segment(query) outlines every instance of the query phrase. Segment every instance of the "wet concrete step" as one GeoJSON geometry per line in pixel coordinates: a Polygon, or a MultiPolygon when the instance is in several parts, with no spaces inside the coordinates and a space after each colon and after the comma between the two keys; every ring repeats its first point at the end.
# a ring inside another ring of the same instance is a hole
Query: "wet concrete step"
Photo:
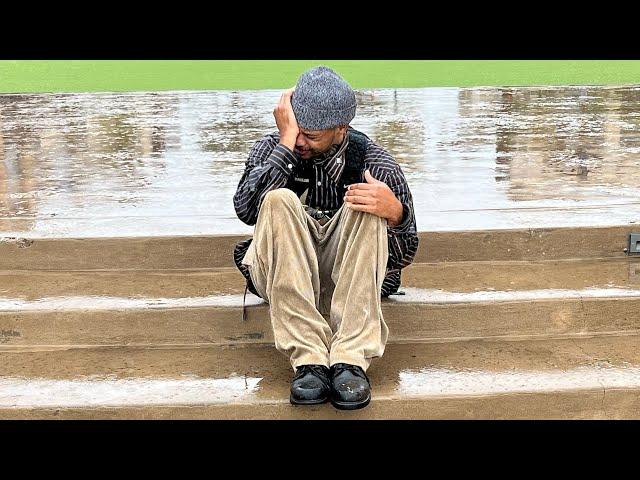
{"type": "MultiPolygon", "coordinates": [[[[403,270],[401,291],[407,287],[465,293],[488,291],[505,291],[559,289],[619,288],[624,289],[640,288],[640,257],[624,257],[624,258],[541,261],[501,261],[414,263],[403,270]]],[[[0,271],[0,301],[11,298],[32,301],[53,297],[86,297],[90,296],[140,298],[181,298],[239,294],[244,293],[244,279],[235,267],[220,267],[216,269],[76,271],[10,270],[0,271]]]]}
{"type": "MultiPolygon", "coordinates": [[[[273,338],[266,305],[248,307],[248,320],[242,321],[242,307],[140,308],[117,308],[98,310],[65,310],[0,312],[0,349],[27,349],[43,346],[148,345],[182,345],[254,343],[273,343],[273,338]]],[[[383,312],[390,331],[390,342],[430,341],[434,342],[457,341],[488,337],[516,339],[535,337],[580,336],[587,334],[608,334],[640,332],[640,294],[634,298],[558,298],[550,300],[534,300],[526,299],[519,301],[428,304],[417,302],[386,301],[383,305],[383,312]]]]}
{"type": "MultiPolygon", "coordinates": [[[[234,267],[214,270],[76,272],[0,271],[0,348],[27,348],[37,346],[146,345],[179,345],[253,343],[271,343],[273,339],[266,304],[251,294],[247,295],[247,321],[242,321],[243,279],[234,267]]],[[[526,262],[466,262],[412,265],[406,269],[403,279],[405,296],[393,296],[383,301],[383,312],[390,329],[392,342],[465,340],[470,338],[581,335],[592,333],[610,334],[640,330],[640,259],[610,259],[604,260],[526,262]]]]}
{"type": "MultiPolygon", "coordinates": [[[[210,236],[59,238],[37,238],[0,236],[0,270],[64,270],[103,269],[172,269],[233,267],[232,251],[235,243],[250,235],[218,235],[210,236]]],[[[624,257],[629,233],[640,231],[640,226],[632,225],[601,227],[550,228],[419,232],[420,244],[415,258],[416,262],[528,260],[579,258],[624,257]]]]}
{"type": "Polygon", "coordinates": [[[311,407],[293,407],[288,401],[290,380],[293,372],[286,358],[269,345],[255,345],[191,348],[141,348],[129,347],[33,351],[29,353],[0,352],[0,418],[213,418],[217,419],[274,418],[412,418],[640,418],[640,353],[637,347],[640,336],[628,336],[533,340],[516,342],[487,340],[456,343],[420,343],[389,345],[384,357],[374,360],[368,372],[372,383],[373,399],[369,408],[353,412],[338,411],[328,404],[311,407]]]}

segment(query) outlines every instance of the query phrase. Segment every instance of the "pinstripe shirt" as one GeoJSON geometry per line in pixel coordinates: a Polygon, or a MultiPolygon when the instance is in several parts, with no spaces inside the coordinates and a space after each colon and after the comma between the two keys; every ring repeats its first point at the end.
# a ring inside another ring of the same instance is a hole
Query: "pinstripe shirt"
{"type": "MultiPolygon", "coordinates": [[[[403,206],[403,217],[401,223],[394,227],[387,227],[389,255],[382,291],[383,297],[396,292],[400,285],[400,270],[413,262],[418,246],[418,240],[412,196],[401,168],[388,152],[359,132],[349,128],[342,145],[333,145],[323,156],[310,160],[304,160],[279,142],[279,133],[267,135],[255,143],[250,152],[234,198],[234,206],[239,219],[249,225],[255,225],[263,198],[269,191],[279,188],[289,188],[299,196],[307,189],[305,205],[325,211],[330,218],[342,205],[347,185],[342,177],[345,167],[345,153],[350,142],[357,140],[354,136],[358,136],[365,149],[363,167],[356,182],[364,182],[364,170],[368,168],[373,177],[387,184],[403,206]]],[[[250,282],[247,266],[240,264],[249,244],[241,241],[234,252],[234,260],[243,275],[250,282]]]]}

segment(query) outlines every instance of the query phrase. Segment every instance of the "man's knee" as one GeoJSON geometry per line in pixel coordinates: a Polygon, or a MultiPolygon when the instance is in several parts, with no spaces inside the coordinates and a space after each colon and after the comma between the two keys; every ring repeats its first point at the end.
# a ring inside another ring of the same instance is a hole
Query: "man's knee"
{"type": "Polygon", "coordinates": [[[285,204],[294,205],[300,203],[300,201],[296,194],[292,190],[285,188],[278,188],[267,193],[264,198],[262,205],[267,204],[273,206],[285,204]]]}
{"type": "Polygon", "coordinates": [[[270,191],[266,194],[261,205],[259,215],[263,215],[265,211],[264,215],[268,215],[272,222],[276,222],[298,216],[299,214],[298,210],[302,208],[302,205],[299,199],[293,191],[286,188],[281,188],[270,191]]]}
{"type": "Polygon", "coordinates": [[[372,213],[354,210],[345,206],[345,223],[356,229],[366,229],[375,230],[384,228],[386,231],[387,223],[386,219],[377,216],[372,213]]]}

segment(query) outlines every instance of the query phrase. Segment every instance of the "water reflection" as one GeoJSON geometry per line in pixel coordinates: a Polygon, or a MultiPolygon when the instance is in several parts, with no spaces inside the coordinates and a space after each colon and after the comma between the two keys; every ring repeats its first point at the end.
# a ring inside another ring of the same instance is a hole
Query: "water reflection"
{"type": "Polygon", "coordinates": [[[497,180],[509,180],[507,191],[512,200],[560,199],[567,198],[607,201],[613,187],[616,196],[638,200],[637,191],[638,183],[633,174],[638,167],[640,111],[638,107],[639,89],[610,89],[594,87],[581,87],[560,93],[554,89],[533,91],[502,91],[502,100],[497,132],[497,180]],[[543,114],[545,122],[539,121],[543,114]]]}
{"type": "MultiPolygon", "coordinates": [[[[232,92],[171,92],[157,93],[0,95],[0,231],[4,235],[35,236],[126,236],[131,235],[241,233],[252,231],[237,219],[231,202],[249,149],[262,134],[275,130],[272,111],[281,93],[275,90],[232,92]]],[[[359,112],[353,124],[389,150],[401,164],[414,193],[419,230],[439,230],[621,224],[637,221],[640,196],[640,87],[587,87],[389,89],[359,93],[359,112]]]]}

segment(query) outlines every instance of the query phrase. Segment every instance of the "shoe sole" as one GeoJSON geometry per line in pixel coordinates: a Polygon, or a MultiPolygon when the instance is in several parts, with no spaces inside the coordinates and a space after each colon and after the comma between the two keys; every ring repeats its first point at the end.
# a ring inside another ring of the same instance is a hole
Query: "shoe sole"
{"type": "Polygon", "coordinates": [[[323,398],[325,399],[311,400],[297,400],[290,396],[290,403],[294,405],[315,405],[327,403],[329,401],[329,397],[323,398]]]}
{"type": "Polygon", "coordinates": [[[331,399],[331,404],[336,408],[342,410],[354,410],[364,408],[370,403],[371,398],[370,394],[366,399],[360,402],[342,402],[335,400],[331,399]]]}

